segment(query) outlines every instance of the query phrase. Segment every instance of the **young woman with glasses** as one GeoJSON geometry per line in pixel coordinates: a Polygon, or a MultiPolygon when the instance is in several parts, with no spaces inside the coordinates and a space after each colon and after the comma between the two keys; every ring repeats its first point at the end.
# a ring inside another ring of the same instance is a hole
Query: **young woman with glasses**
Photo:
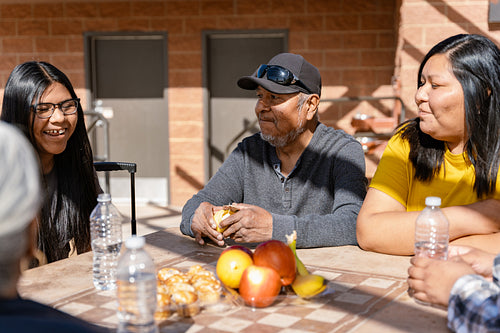
{"type": "Polygon", "coordinates": [[[83,111],[72,85],[66,75],[49,63],[32,61],[18,65],[9,76],[5,89],[2,110],[0,119],[17,126],[23,131],[37,151],[43,176],[46,197],[38,219],[38,248],[44,256],[38,259],[41,265],[45,259],[51,262],[68,257],[75,252],[80,253],[90,250],[89,216],[96,203],[97,194],[100,190],[93,165],[93,157],[84,122],[83,111]]]}

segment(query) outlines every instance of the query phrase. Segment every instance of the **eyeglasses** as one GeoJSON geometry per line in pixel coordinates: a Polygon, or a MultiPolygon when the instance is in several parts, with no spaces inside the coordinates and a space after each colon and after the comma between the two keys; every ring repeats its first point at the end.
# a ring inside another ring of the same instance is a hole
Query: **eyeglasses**
{"type": "Polygon", "coordinates": [[[80,98],[74,99],[69,99],[56,104],[52,103],[40,103],[30,106],[35,113],[38,118],[45,119],[50,118],[53,114],[57,106],[64,115],[70,115],[76,113],[79,104],[80,98]]]}
{"type": "Polygon", "coordinates": [[[266,74],[267,79],[281,85],[287,86],[290,85],[296,85],[300,86],[310,93],[312,92],[299,80],[299,78],[289,70],[283,67],[276,65],[268,65],[264,64],[260,65],[257,71],[257,78],[263,78],[266,74]]]}

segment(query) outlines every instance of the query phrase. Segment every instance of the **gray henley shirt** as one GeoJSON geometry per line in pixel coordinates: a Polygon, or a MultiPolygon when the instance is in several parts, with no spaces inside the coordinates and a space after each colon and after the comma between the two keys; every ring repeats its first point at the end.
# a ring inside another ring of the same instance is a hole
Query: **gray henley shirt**
{"type": "Polygon", "coordinates": [[[304,151],[290,174],[286,178],[280,171],[280,161],[273,146],[262,139],[258,133],[244,139],[224,162],[205,187],[190,199],[183,208],[180,228],[183,234],[194,237],[191,227],[191,221],[195,211],[201,203],[206,201],[217,206],[233,203],[245,203],[262,207],[271,213],[273,218],[273,227],[272,238],[286,242],[286,235],[297,230],[297,248],[316,247],[356,244],[356,219],[366,193],[365,161],[363,151],[359,142],[341,130],[337,130],[319,123],[309,144],[304,151]]]}

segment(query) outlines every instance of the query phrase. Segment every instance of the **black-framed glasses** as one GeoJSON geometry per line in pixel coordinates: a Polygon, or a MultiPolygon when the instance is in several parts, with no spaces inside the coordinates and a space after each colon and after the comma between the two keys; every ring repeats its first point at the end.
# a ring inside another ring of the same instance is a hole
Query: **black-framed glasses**
{"type": "Polygon", "coordinates": [[[294,73],[287,69],[283,67],[276,65],[271,65],[263,64],[258,67],[257,73],[257,78],[263,78],[266,74],[267,79],[281,85],[287,86],[290,85],[298,85],[305,89],[310,93],[311,92],[300,80],[294,73]]]}
{"type": "Polygon", "coordinates": [[[57,106],[64,115],[70,115],[76,113],[80,101],[79,97],[74,99],[69,99],[56,104],[54,103],[39,103],[31,106],[32,110],[35,112],[36,116],[42,119],[46,119],[51,117],[55,110],[57,106]]]}

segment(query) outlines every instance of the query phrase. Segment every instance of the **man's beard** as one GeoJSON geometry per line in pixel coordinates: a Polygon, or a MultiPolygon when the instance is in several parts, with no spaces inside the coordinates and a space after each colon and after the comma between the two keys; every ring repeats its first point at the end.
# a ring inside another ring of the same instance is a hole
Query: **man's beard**
{"type": "Polygon", "coordinates": [[[273,146],[277,148],[281,148],[286,146],[290,143],[296,140],[305,130],[305,128],[303,120],[301,119],[296,129],[293,130],[285,135],[279,137],[263,134],[261,131],[260,134],[261,138],[269,143],[273,146]]]}

